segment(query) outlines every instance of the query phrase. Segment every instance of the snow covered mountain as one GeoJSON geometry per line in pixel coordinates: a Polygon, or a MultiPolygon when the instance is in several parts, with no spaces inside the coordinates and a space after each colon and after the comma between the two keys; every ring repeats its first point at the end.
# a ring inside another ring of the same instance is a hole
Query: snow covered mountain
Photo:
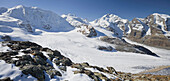
{"type": "MultiPolygon", "coordinates": [[[[73,29],[74,29],[71,25],[58,15],[50,11],[40,9],[36,7],[27,7],[21,5],[11,8],[9,8],[5,13],[4,11],[0,17],[0,21],[1,19],[0,24],[3,25],[7,25],[25,28],[26,30],[30,32],[34,32],[36,28],[37,29],[41,29],[47,31],[54,31],[56,32],[69,31],[73,29]]],[[[6,9],[1,10],[3,11],[6,9]]]]}
{"type": "Polygon", "coordinates": [[[170,45],[169,39],[170,37],[170,32],[169,27],[170,21],[169,23],[170,16],[168,15],[155,13],[153,14],[152,14],[145,18],[135,18],[130,22],[128,26],[130,27],[130,32],[128,36],[128,38],[134,41],[146,44],[147,45],[158,47],[169,49],[170,45]]]}
{"type": "Polygon", "coordinates": [[[157,35],[159,37],[163,35],[164,36],[168,37],[169,27],[169,16],[161,15],[160,14],[161,18],[158,18],[157,21],[153,22],[157,16],[153,17],[152,16],[145,18],[136,18],[131,21],[124,19],[112,14],[107,14],[100,18],[94,21],[90,22],[85,19],[80,18],[69,14],[60,16],[50,11],[44,10],[34,7],[27,7],[20,5],[15,7],[7,9],[8,8],[0,8],[0,62],[0,79],[7,80],[11,79],[15,81],[22,80],[27,81],[25,80],[37,81],[35,80],[46,81],[63,81],[67,80],[72,81],[104,81],[108,80],[112,81],[119,80],[146,80],[154,79],[152,80],[162,79],[169,80],[167,74],[168,74],[164,68],[160,70],[162,72],[157,72],[158,75],[147,75],[151,73],[155,74],[155,71],[149,72],[143,72],[146,74],[140,74],[140,72],[150,69],[159,68],[159,66],[166,66],[170,64],[170,56],[169,54],[170,50],[152,47],[137,43],[129,40],[131,35],[134,35],[135,31],[137,36],[131,38],[142,40],[144,40],[136,37],[141,36],[137,33],[144,32],[142,38],[146,38],[151,39],[148,37],[158,38],[156,37],[152,37],[157,35]],[[165,30],[154,24],[159,22],[160,21],[159,25],[164,26],[164,24],[160,24],[166,22],[166,27],[162,28],[165,30]],[[164,33],[160,33],[158,30],[162,31],[164,33]],[[160,20],[165,17],[164,21],[160,20]],[[147,77],[149,78],[142,78],[147,77]]]}
{"type": "Polygon", "coordinates": [[[113,32],[115,36],[116,35],[118,37],[122,37],[129,29],[127,25],[128,21],[127,19],[123,19],[116,15],[112,14],[107,14],[102,17],[91,22],[90,22],[93,26],[97,26],[102,27],[108,30],[113,32]]]}
{"type": "Polygon", "coordinates": [[[77,28],[77,31],[80,32],[86,36],[89,37],[97,36],[96,30],[92,27],[86,19],[84,19],[77,17],[74,15],[69,14],[67,15],[63,14],[61,17],[65,18],[66,20],[67,21],[73,26],[77,28]]]}

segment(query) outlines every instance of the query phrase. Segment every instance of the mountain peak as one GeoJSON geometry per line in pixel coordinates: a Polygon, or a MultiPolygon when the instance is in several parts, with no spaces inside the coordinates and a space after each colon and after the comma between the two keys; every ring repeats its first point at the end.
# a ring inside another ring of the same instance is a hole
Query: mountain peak
{"type": "Polygon", "coordinates": [[[13,8],[22,8],[26,7],[22,5],[18,5],[13,8]]]}
{"type": "Polygon", "coordinates": [[[35,7],[26,7],[22,5],[19,5],[12,8],[9,8],[7,12],[6,10],[6,12],[2,14],[7,17],[11,17],[17,19],[21,20],[20,21],[16,21],[17,23],[17,25],[27,28],[28,27],[24,27],[27,25],[28,26],[29,24],[29,28],[32,27],[30,28],[35,27],[32,29],[41,29],[47,31],[56,31],[54,32],[59,31],[57,32],[62,31],[68,31],[74,29],[74,27],[73,27],[64,19],[57,14],[51,11],[45,10],[35,7]]]}
{"type": "Polygon", "coordinates": [[[165,19],[166,20],[168,18],[170,18],[170,16],[166,14],[154,13],[151,15],[158,16],[159,16],[165,19]]]}
{"type": "Polygon", "coordinates": [[[118,16],[114,14],[108,14],[110,13],[106,14],[102,17],[112,18],[110,17],[118,17],[118,16]]]}

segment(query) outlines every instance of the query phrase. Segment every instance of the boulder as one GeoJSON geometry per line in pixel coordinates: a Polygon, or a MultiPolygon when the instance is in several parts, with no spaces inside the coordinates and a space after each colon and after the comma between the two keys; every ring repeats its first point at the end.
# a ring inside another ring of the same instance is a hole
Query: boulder
{"type": "Polygon", "coordinates": [[[30,65],[28,66],[23,66],[22,71],[23,73],[27,75],[30,74],[36,78],[40,81],[44,81],[45,79],[45,77],[42,66],[40,65],[36,66],[38,65],[30,65]]]}
{"type": "Polygon", "coordinates": [[[62,74],[58,71],[54,69],[51,69],[46,71],[47,73],[48,74],[49,74],[51,78],[54,78],[54,76],[62,76],[62,74]]]}
{"type": "Polygon", "coordinates": [[[102,46],[98,46],[97,49],[105,51],[112,51],[114,49],[110,46],[106,46],[108,47],[102,46]]]}
{"type": "Polygon", "coordinates": [[[45,60],[41,57],[40,56],[36,56],[32,59],[38,64],[45,65],[47,63],[46,60],[45,60]]]}
{"type": "Polygon", "coordinates": [[[7,35],[3,35],[5,36],[1,36],[1,40],[2,39],[5,41],[11,41],[11,37],[7,35]]]}
{"type": "Polygon", "coordinates": [[[107,67],[108,70],[110,74],[114,74],[112,73],[118,74],[114,68],[112,67],[107,67]]]}

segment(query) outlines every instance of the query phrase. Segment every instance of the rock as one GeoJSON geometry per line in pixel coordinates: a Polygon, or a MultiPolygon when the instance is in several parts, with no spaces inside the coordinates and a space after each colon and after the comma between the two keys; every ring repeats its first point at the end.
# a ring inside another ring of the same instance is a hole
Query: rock
{"type": "Polygon", "coordinates": [[[89,67],[90,65],[86,62],[80,64],[84,67],[89,67]]]}
{"type": "Polygon", "coordinates": [[[95,69],[96,69],[102,72],[108,73],[108,71],[101,67],[93,66],[91,67],[95,69]]]}
{"type": "Polygon", "coordinates": [[[77,31],[80,32],[86,36],[89,37],[97,36],[96,30],[92,27],[92,26],[88,25],[85,24],[79,27],[81,28],[77,31]]]}
{"type": "Polygon", "coordinates": [[[72,64],[71,67],[74,68],[80,69],[84,68],[81,64],[75,63],[77,64],[72,64]]]}
{"type": "Polygon", "coordinates": [[[61,59],[60,59],[56,60],[58,59],[54,60],[54,63],[57,65],[63,64],[61,65],[65,66],[71,66],[72,65],[72,61],[68,58],[64,57],[61,59]]]}
{"type": "Polygon", "coordinates": [[[58,76],[62,76],[62,74],[58,71],[54,69],[51,69],[46,71],[47,73],[48,74],[49,74],[51,78],[55,78],[53,77],[57,75],[58,76]]]}
{"type": "Polygon", "coordinates": [[[85,70],[83,72],[87,75],[89,76],[94,75],[92,74],[94,73],[89,70],[85,70]]]}
{"type": "Polygon", "coordinates": [[[63,57],[65,56],[62,56],[60,52],[56,50],[54,52],[53,50],[53,55],[56,56],[61,57],[59,56],[63,57]]]}
{"type": "Polygon", "coordinates": [[[36,56],[32,59],[38,64],[45,65],[47,63],[46,60],[45,60],[41,57],[40,56],[36,56]]]}
{"type": "Polygon", "coordinates": [[[5,35],[0,38],[3,39],[5,41],[11,41],[11,37],[7,35],[5,35]]]}
{"type": "Polygon", "coordinates": [[[110,74],[114,74],[112,73],[118,74],[114,68],[112,67],[107,67],[108,70],[110,74]]]}
{"type": "Polygon", "coordinates": [[[59,66],[59,69],[65,71],[67,71],[67,67],[65,66],[59,66]]]}
{"type": "Polygon", "coordinates": [[[32,57],[29,55],[25,55],[21,56],[21,57],[20,61],[21,60],[33,61],[32,57]]]}
{"type": "Polygon", "coordinates": [[[134,45],[134,47],[142,51],[146,54],[154,56],[159,57],[158,55],[152,52],[146,48],[138,45],[134,45]]]}
{"type": "Polygon", "coordinates": [[[95,81],[102,81],[99,77],[95,75],[90,75],[92,76],[88,76],[90,77],[95,81]]]}
{"type": "Polygon", "coordinates": [[[54,57],[55,59],[55,56],[51,54],[48,54],[49,58],[48,58],[51,62],[53,59],[54,57]]]}
{"type": "Polygon", "coordinates": [[[38,65],[30,65],[28,66],[23,66],[22,71],[23,73],[27,75],[30,74],[36,78],[40,81],[44,81],[45,79],[44,72],[43,71],[43,67],[42,69],[41,65],[36,66],[38,65]]]}
{"type": "MultiPolygon", "coordinates": [[[[117,38],[112,38],[105,36],[103,37],[101,37],[100,40],[111,44],[115,45],[115,48],[117,51],[130,52],[144,54],[146,54],[154,56],[159,57],[159,56],[152,52],[148,49],[142,46],[130,44],[125,41],[125,40],[117,38]]],[[[108,49],[105,47],[100,47],[100,49],[108,49]]]]}
{"type": "Polygon", "coordinates": [[[107,51],[112,51],[114,49],[110,46],[107,47],[103,46],[98,46],[97,49],[107,51]]]}
{"type": "Polygon", "coordinates": [[[24,28],[29,32],[33,32],[33,30],[30,24],[27,24],[23,23],[18,25],[20,26],[18,27],[23,27],[24,28]]]}
{"type": "Polygon", "coordinates": [[[0,81],[14,81],[9,78],[11,77],[5,77],[7,78],[0,79],[0,81]]]}
{"type": "Polygon", "coordinates": [[[31,52],[31,50],[23,50],[22,52],[25,54],[30,54],[31,52]]]}
{"type": "Polygon", "coordinates": [[[109,80],[106,76],[101,73],[95,72],[94,71],[94,75],[98,76],[100,79],[107,81],[109,80]]]}

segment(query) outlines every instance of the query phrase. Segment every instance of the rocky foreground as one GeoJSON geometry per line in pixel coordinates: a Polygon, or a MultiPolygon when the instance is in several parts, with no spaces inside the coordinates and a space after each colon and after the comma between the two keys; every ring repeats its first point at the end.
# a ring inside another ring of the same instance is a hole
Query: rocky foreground
{"type": "MultiPolygon", "coordinates": [[[[108,81],[120,81],[124,80],[129,81],[137,81],[141,80],[148,81],[169,81],[170,79],[170,75],[161,75],[143,74],[134,74],[121,72],[117,72],[113,67],[101,68],[103,67],[94,66],[87,63],[75,63],[73,62],[68,58],[62,55],[61,54],[59,51],[50,49],[48,48],[44,48],[41,46],[35,43],[27,41],[4,41],[6,42],[1,42],[2,46],[4,47],[8,47],[10,48],[6,51],[8,52],[0,52],[0,60],[4,60],[6,63],[13,64],[18,67],[19,67],[23,74],[28,75],[30,74],[31,75],[36,78],[37,78],[38,81],[44,81],[46,77],[45,78],[45,74],[47,74],[51,77],[49,78],[54,78],[55,76],[59,77],[65,75],[62,75],[62,72],[66,72],[68,67],[75,68],[74,74],[79,74],[77,73],[85,74],[95,81],[99,81],[103,80],[108,81]],[[94,72],[90,69],[92,68],[98,70],[98,72],[94,72]],[[55,69],[54,65],[55,65],[60,69],[55,69]],[[109,75],[113,77],[108,77],[105,75],[109,75]],[[21,54],[22,52],[22,56],[21,54]]],[[[13,81],[8,77],[7,77],[3,79],[0,79],[0,81],[13,81]]]]}

